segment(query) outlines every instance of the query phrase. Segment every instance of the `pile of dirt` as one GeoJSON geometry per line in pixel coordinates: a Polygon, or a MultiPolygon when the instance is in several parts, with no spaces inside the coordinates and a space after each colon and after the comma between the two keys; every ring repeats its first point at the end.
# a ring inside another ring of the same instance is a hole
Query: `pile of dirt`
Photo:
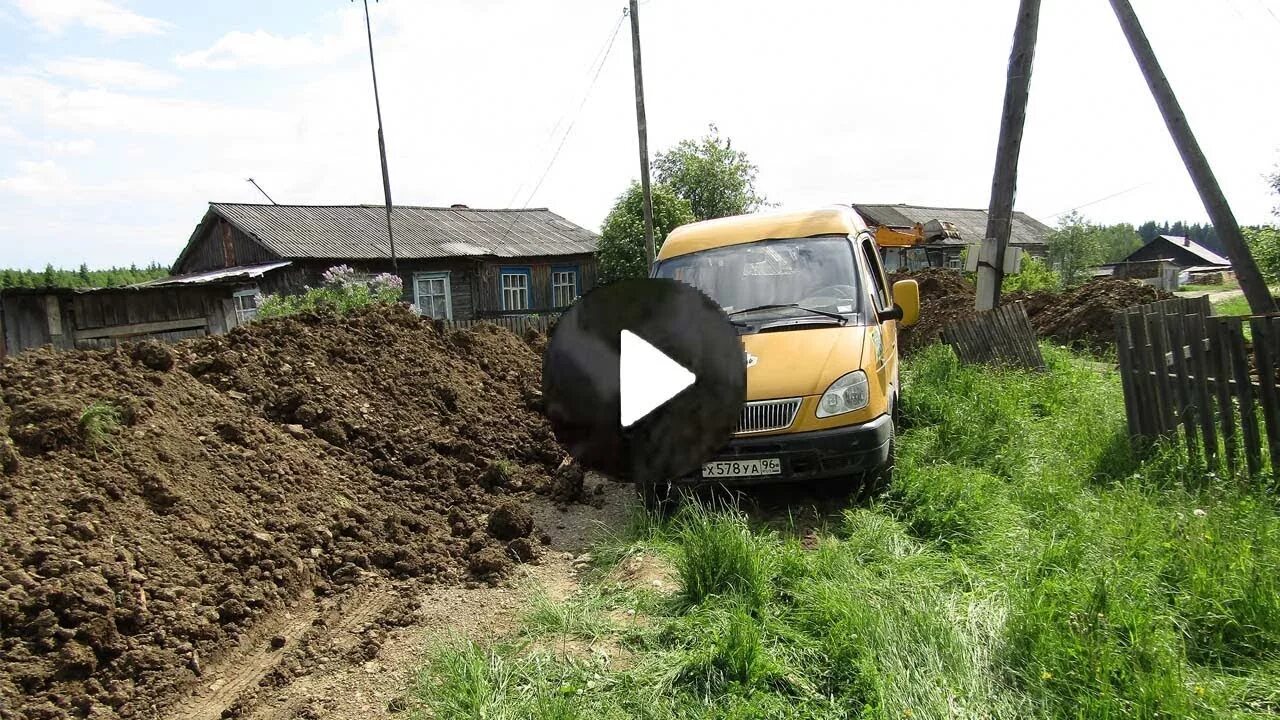
{"type": "Polygon", "coordinates": [[[524,509],[536,494],[558,494],[561,502],[582,491],[539,411],[540,359],[519,337],[493,326],[449,332],[400,309],[380,309],[342,318],[301,317],[260,323],[222,336],[166,347],[148,344],[113,351],[33,352],[7,359],[0,370],[0,718],[153,717],[212,660],[253,639],[254,621],[302,596],[334,596],[377,576],[439,582],[493,581],[515,562],[535,559],[543,533],[524,509]]]}
{"type": "MultiPolygon", "coordinates": [[[[1123,309],[1173,297],[1170,293],[1134,280],[1100,278],[1065,292],[1021,291],[1004,294],[1002,303],[1022,302],[1038,335],[1064,345],[1097,350],[1110,346],[1114,338],[1113,314],[1123,309]]],[[[928,345],[941,342],[944,328],[956,321],[974,316],[975,289],[960,271],[931,268],[915,272],[892,274],[890,280],[915,279],[920,284],[921,316],[918,325],[900,330],[901,351],[906,355],[928,345]]]]}
{"type": "Polygon", "coordinates": [[[1039,335],[1064,345],[1099,350],[1113,345],[1115,336],[1114,314],[1127,308],[1171,298],[1172,294],[1152,286],[1132,280],[1108,278],[1100,278],[1060,294],[1032,293],[1026,299],[1032,324],[1039,335]]]}
{"type": "Polygon", "coordinates": [[[975,289],[960,271],[937,268],[929,268],[913,272],[892,273],[889,278],[891,283],[906,279],[915,279],[919,285],[921,305],[919,323],[909,328],[901,328],[899,332],[900,351],[907,355],[928,345],[941,342],[943,329],[955,321],[973,316],[974,311],[975,289]]]}

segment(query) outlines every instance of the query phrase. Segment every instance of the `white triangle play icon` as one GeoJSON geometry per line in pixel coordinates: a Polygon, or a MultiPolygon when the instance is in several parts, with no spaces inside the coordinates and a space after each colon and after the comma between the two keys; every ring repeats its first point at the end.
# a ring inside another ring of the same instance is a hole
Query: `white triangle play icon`
{"type": "Polygon", "coordinates": [[[694,383],[696,379],[695,375],[649,343],[628,330],[621,330],[619,368],[620,418],[622,427],[629,427],[694,383]]]}

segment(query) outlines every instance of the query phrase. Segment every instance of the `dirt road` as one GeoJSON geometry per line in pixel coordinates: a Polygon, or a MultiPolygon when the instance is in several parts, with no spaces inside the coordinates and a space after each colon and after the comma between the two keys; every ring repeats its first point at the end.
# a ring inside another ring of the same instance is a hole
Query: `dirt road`
{"type": "Polygon", "coordinates": [[[387,718],[404,706],[425,653],[435,643],[458,636],[481,641],[509,631],[534,594],[543,593],[553,598],[566,598],[578,588],[573,561],[597,538],[621,530],[635,505],[634,492],[629,487],[593,478],[586,485],[595,495],[593,503],[562,509],[548,502],[532,509],[538,525],[551,535],[551,542],[538,564],[519,566],[511,577],[495,588],[483,585],[431,587],[421,591],[414,584],[370,576],[360,590],[339,598],[307,597],[260,623],[239,649],[214,667],[204,668],[201,684],[166,715],[174,720],[216,720],[227,717],[281,720],[297,718],[333,718],[339,720],[387,718]]]}

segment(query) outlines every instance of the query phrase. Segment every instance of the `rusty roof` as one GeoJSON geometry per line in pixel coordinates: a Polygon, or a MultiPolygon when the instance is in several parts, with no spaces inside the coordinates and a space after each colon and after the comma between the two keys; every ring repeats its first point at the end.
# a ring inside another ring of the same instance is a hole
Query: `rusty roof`
{"type": "MultiPolygon", "coordinates": [[[[944,208],[900,204],[886,205],[873,205],[855,204],[854,208],[868,224],[875,226],[908,227],[933,220],[952,223],[961,236],[959,240],[945,241],[941,244],[965,244],[982,242],[985,238],[988,213],[986,209],[944,208]]],[[[1053,228],[1023,212],[1014,212],[1010,242],[1014,245],[1043,245],[1053,228]]]]}
{"type": "MultiPolygon", "coordinates": [[[[520,257],[569,255],[595,252],[598,235],[544,208],[518,209],[478,209],[459,207],[396,206],[392,210],[392,224],[397,256],[406,259],[469,256],[520,257]]],[[[214,217],[221,217],[280,258],[367,259],[389,258],[385,208],[380,205],[282,205],[227,203],[210,203],[209,210],[191,238],[196,241],[214,217]]]]}

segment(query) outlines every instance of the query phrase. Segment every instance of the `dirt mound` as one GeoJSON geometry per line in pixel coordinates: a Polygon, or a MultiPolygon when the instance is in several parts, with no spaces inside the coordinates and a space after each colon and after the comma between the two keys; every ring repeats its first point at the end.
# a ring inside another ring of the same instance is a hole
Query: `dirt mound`
{"type": "Polygon", "coordinates": [[[261,323],[223,336],[173,346],[70,353],[35,352],[8,359],[0,368],[0,714],[12,718],[152,716],[205,665],[238,644],[256,641],[250,629],[257,619],[303,595],[334,596],[374,575],[452,583],[499,577],[516,559],[532,559],[537,550],[526,536],[501,541],[488,531],[490,513],[505,501],[528,503],[533,493],[552,491],[552,476],[564,457],[541,416],[529,406],[540,381],[540,360],[519,338],[496,327],[444,332],[403,310],[387,308],[337,320],[306,317],[261,323]]]}
{"type": "Polygon", "coordinates": [[[955,321],[972,316],[974,311],[975,289],[960,271],[937,268],[930,268],[910,273],[895,273],[890,275],[890,283],[905,279],[915,279],[919,285],[921,301],[920,320],[914,327],[900,329],[899,334],[901,351],[906,355],[928,345],[941,342],[943,329],[955,321]]]}
{"type": "MultiPolygon", "coordinates": [[[[1045,291],[1021,291],[1004,294],[1003,303],[1022,302],[1038,335],[1065,345],[1098,350],[1108,347],[1114,339],[1113,314],[1119,310],[1172,297],[1169,293],[1133,280],[1101,278],[1061,293],[1045,291]]],[[[901,347],[905,355],[930,344],[941,342],[944,328],[958,320],[973,317],[976,290],[959,271],[932,268],[910,273],[891,274],[891,283],[903,279],[915,279],[919,283],[921,298],[921,319],[915,327],[900,329],[901,347]]]]}
{"type": "Polygon", "coordinates": [[[1123,309],[1170,298],[1173,294],[1133,280],[1101,278],[1055,296],[1030,298],[1028,310],[1032,323],[1039,335],[1065,345],[1098,350],[1111,346],[1115,337],[1114,314],[1123,309]]]}

